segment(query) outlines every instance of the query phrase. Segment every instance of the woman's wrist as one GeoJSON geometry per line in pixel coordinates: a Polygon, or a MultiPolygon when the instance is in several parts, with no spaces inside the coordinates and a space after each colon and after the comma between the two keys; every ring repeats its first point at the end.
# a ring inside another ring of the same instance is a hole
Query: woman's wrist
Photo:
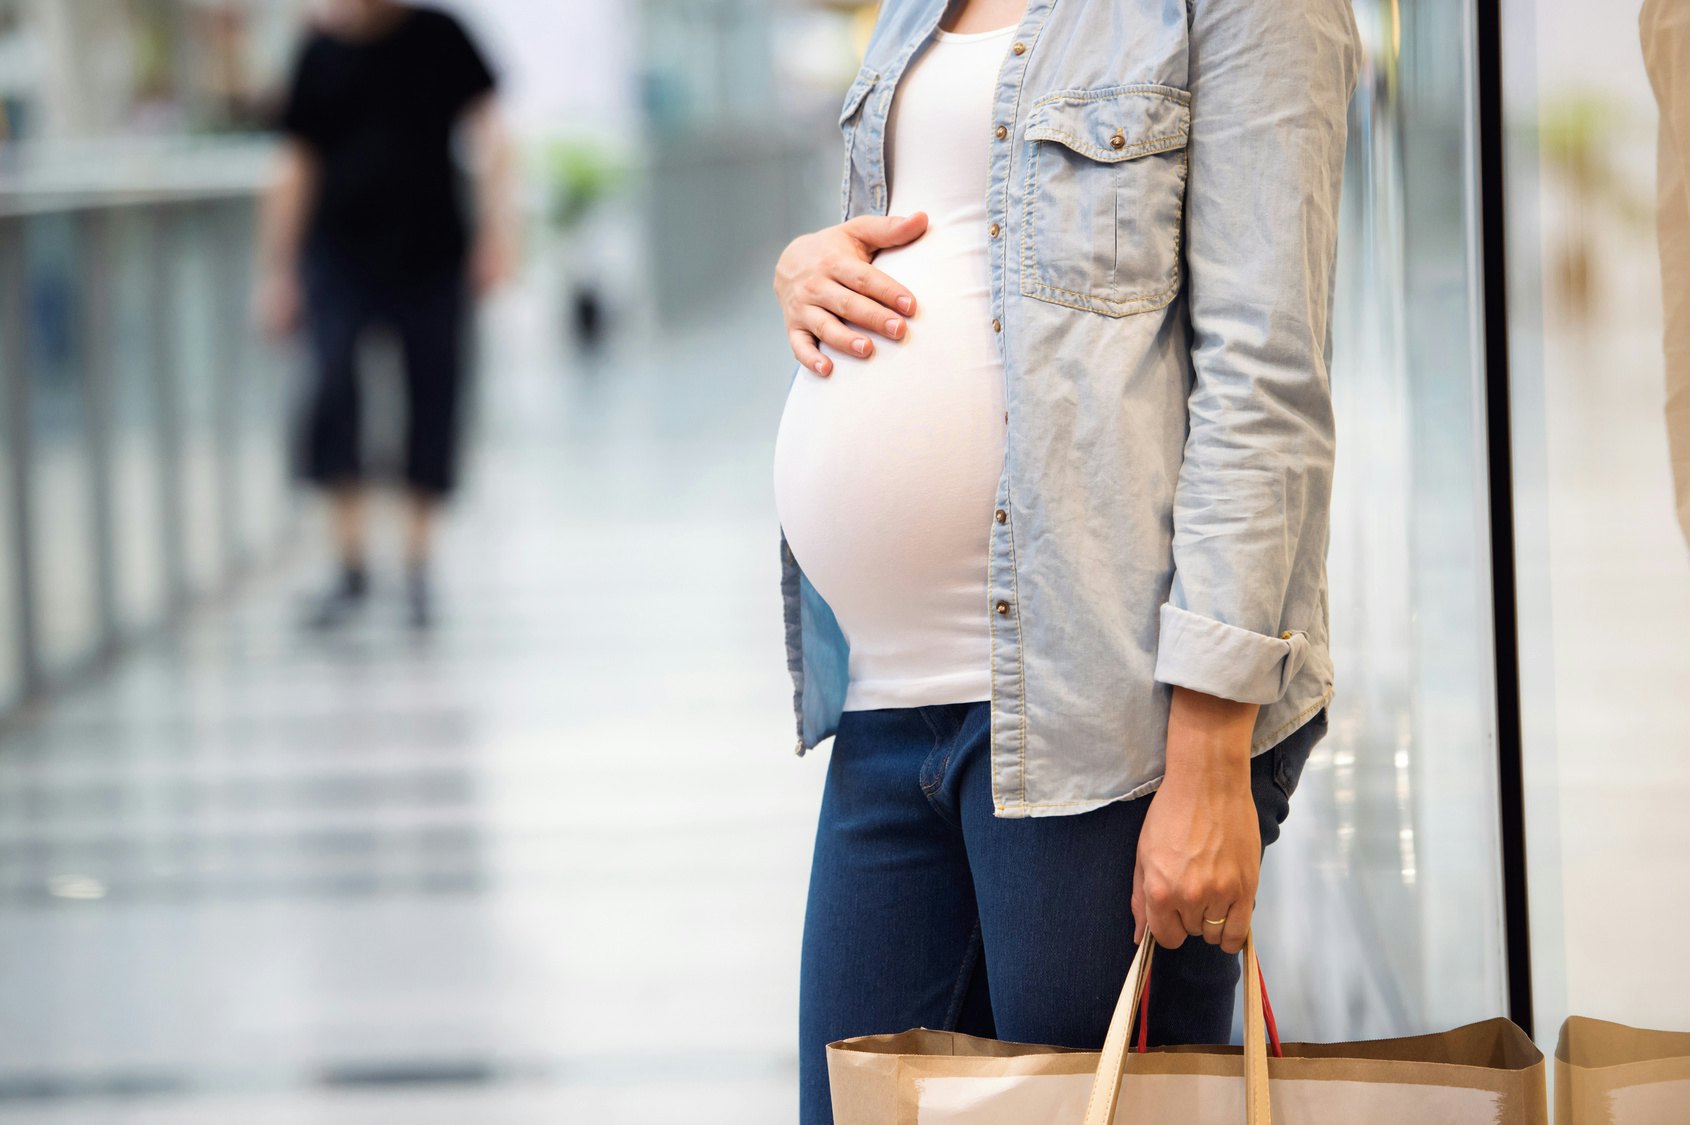
{"type": "Polygon", "coordinates": [[[1166,753],[1166,776],[1169,783],[1198,785],[1206,789],[1248,787],[1250,753],[1254,724],[1260,706],[1219,698],[1176,685],[1170,707],[1166,753]]]}

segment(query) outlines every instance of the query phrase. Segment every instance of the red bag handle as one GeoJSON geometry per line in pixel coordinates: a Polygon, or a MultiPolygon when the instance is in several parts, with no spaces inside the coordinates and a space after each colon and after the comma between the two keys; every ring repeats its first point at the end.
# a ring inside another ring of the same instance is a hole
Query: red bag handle
{"type": "MultiPolygon", "coordinates": [[[[1151,982],[1154,960],[1146,966],[1138,1019],[1136,1046],[1136,1053],[1148,1052],[1148,1030],[1151,982]]],[[[1257,972],[1271,1054],[1276,1058],[1284,1058],[1283,1051],[1274,1015],[1269,1000],[1265,978],[1258,961],[1257,972]]],[[[1152,940],[1146,934],[1146,940],[1152,940]]]]}

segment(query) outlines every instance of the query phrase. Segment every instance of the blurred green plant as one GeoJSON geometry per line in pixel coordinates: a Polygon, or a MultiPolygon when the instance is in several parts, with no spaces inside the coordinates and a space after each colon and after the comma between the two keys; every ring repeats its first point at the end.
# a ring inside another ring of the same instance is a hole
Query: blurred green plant
{"type": "Polygon", "coordinates": [[[1581,91],[1544,102],[1540,115],[1539,150],[1545,165],[1562,173],[1581,198],[1609,208],[1629,223],[1647,227],[1653,220],[1651,193],[1625,181],[1609,150],[1613,142],[1638,126],[1636,115],[1610,97],[1591,91],[1581,91]]]}
{"type": "Polygon", "coordinates": [[[1559,178],[1571,194],[1571,206],[1555,229],[1546,231],[1546,264],[1565,312],[1581,323],[1597,315],[1604,287],[1596,217],[1605,212],[1640,234],[1653,228],[1652,185],[1631,183],[1632,168],[1616,159],[1615,146],[1632,140],[1641,126],[1636,114],[1610,97],[1593,90],[1578,90],[1544,102],[1539,112],[1538,149],[1543,170],[1559,178]]]}
{"type": "Polygon", "coordinates": [[[544,170],[547,196],[546,212],[550,223],[562,231],[572,229],[600,202],[617,194],[625,188],[630,178],[631,167],[620,152],[605,142],[587,138],[559,138],[549,142],[543,147],[541,162],[544,170]]]}

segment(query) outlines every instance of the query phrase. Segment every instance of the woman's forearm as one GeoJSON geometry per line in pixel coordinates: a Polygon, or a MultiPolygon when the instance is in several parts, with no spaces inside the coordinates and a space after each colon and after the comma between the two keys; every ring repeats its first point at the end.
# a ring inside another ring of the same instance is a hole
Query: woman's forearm
{"type": "Polygon", "coordinates": [[[514,194],[515,153],[511,138],[496,100],[489,95],[471,108],[468,119],[473,165],[476,241],[481,247],[496,247],[497,270],[501,273],[509,270],[518,243],[514,194]]]}
{"type": "Polygon", "coordinates": [[[1167,747],[1167,774],[1171,778],[1210,784],[1240,784],[1248,788],[1250,749],[1259,705],[1222,698],[1175,685],[1170,706],[1167,747]]]}
{"type": "Polygon", "coordinates": [[[258,259],[260,270],[267,275],[296,268],[307,219],[317,188],[316,160],[308,148],[298,141],[288,140],[281,145],[272,179],[262,198],[259,212],[258,259]]]}

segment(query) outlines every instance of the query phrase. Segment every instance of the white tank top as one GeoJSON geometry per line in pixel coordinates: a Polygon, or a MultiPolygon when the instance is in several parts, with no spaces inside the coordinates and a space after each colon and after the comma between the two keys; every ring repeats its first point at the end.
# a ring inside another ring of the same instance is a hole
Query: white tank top
{"type": "Polygon", "coordinates": [[[927,211],[931,226],[916,242],[881,252],[873,264],[913,292],[918,307],[901,342],[879,337],[868,360],[824,348],[834,366],[830,377],[799,369],[785,407],[775,449],[775,495],[782,527],[799,566],[836,614],[850,647],[846,710],[917,706],[990,699],[990,633],[986,560],[1005,443],[1004,374],[991,321],[986,205],[993,91],[1014,26],[975,35],[940,32],[899,81],[888,125],[890,215],[927,211]]]}

